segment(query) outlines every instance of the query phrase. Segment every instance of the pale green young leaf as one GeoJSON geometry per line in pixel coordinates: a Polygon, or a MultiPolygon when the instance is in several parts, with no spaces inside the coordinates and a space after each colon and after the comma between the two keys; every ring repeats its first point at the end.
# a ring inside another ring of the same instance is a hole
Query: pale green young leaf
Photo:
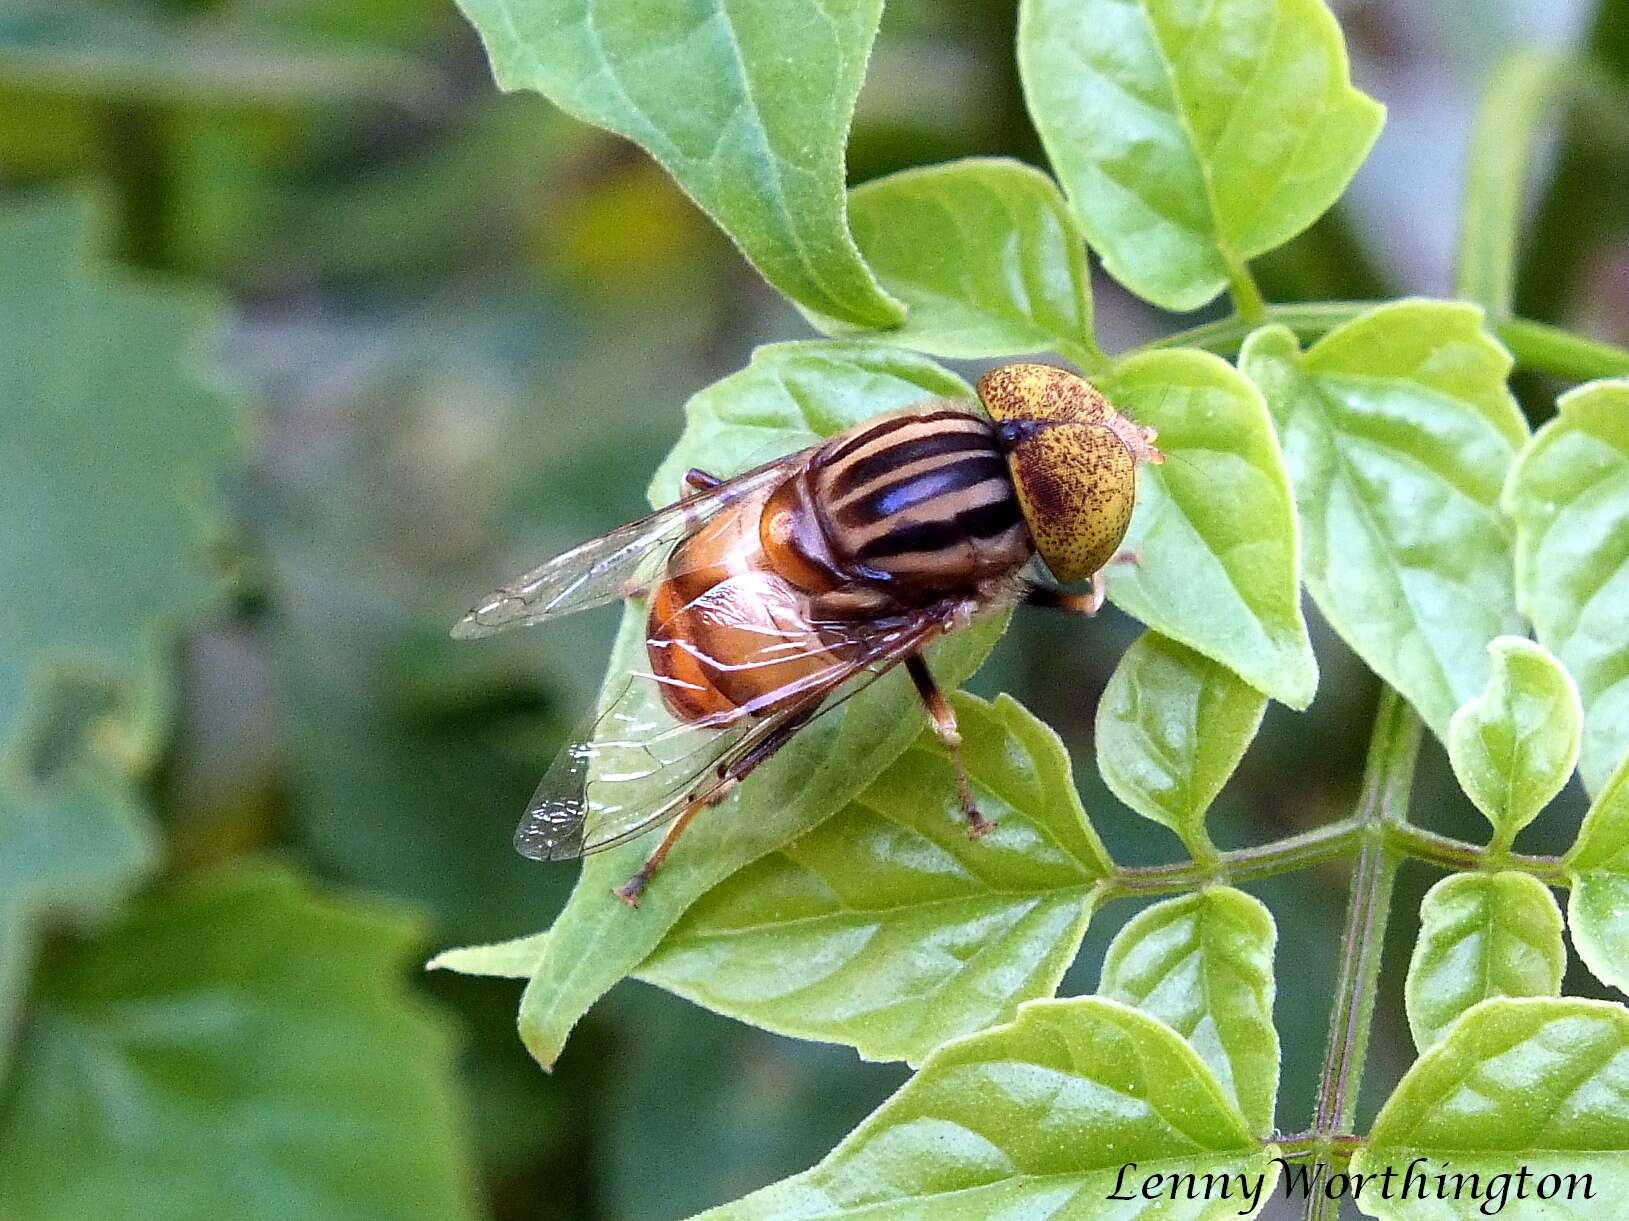
{"type": "Polygon", "coordinates": [[[1568,924],[1577,953],[1597,978],[1621,991],[1629,992],[1629,901],[1629,754],[1626,755],[1587,813],[1576,841],[1564,860],[1572,883],[1568,903],[1568,924]]]}
{"type": "Polygon", "coordinates": [[[943,1046],[930,1056],[920,1071],[814,1168],[703,1215],[716,1221],[774,1216],[789,1221],[841,1217],[966,1219],[1070,1215],[1191,1221],[1256,1215],[1276,1180],[1273,1146],[1262,1147],[1199,1057],[1169,1026],[1147,1015],[1099,997],[1028,1002],[1012,1023],[943,1046]],[[1134,1161],[1130,1191],[1149,1173],[1227,1176],[1228,1196],[1214,1190],[1210,1199],[1109,1202],[1125,1165],[1134,1161]],[[1241,1199],[1241,1173],[1249,1183],[1261,1176],[1264,1189],[1256,1200],[1241,1199]]]}
{"type": "Polygon", "coordinates": [[[1306,585],[1329,622],[1375,672],[1410,701],[1439,738],[1446,738],[1450,717],[1460,705],[1482,692],[1491,669],[1486,645],[1495,637],[1518,629],[1509,530],[1498,509],[1499,487],[1527,433],[1523,419],[1505,384],[1512,359],[1483,328],[1483,315],[1472,305],[1406,301],[1382,306],[1335,330],[1303,353],[1290,330],[1275,325],[1249,337],[1239,364],[1263,390],[1273,413],[1297,497],[1306,585]]]}
{"type": "Polygon", "coordinates": [[[909,308],[905,323],[888,334],[889,341],[941,356],[975,358],[1055,351],[1083,365],[1093,362],[1091,299],[1084,244],[1056,184],[1042,172],[1010,159],[978,158],[908,170],[865,183],[850,194],[850,221],[859,248],[884,287],[909,308]]]}
{"type": "Polygon", "coordinates": [[[1538,431],[1512,471],[1504,491],[1504,507],[1517,523],[1516,573],[1518,604],[1536,628],[1538,638],[1566,667],[1577,683],[1586,716],[1579,768],[1587,790],[1598,794],[1629,747],[1629,616],[1629,533],[1622,525],[1629,513],[1629,379],[1582,386],[1559,399],[1559,414],[1538,431]]]}
{"type": "Polygon", "coordinates": [[[1225,665],[1267,695],[1299,710],[1311,703],[1318,675],[1301,608],[1297,527],[1293,495],[1265,403],[1253,384],[1219,357],[1195,351],[1154,352],[1124,360],[1096,383],[1113,402],[1142,423],[1156,428],[1165,463],[1139,469],[1138,503],[1124,546],[1138,554],[1139,563],[1112,565],[1107,574],[1110,597],[1119,607],[1157,631],[1225,665]]]}
{"type": "Polygon", "coordinates": [[[1488,645],[1494,666],[1484,692],[1461,707],[1450,720],[1447,746],[1453,769],[1463,789],[1494,826],[1496,844],[1505,848],[1565,785],[1578,758],[1582,716],[1577,688],[1566,671],[1547,650],[1522,637],[1499,637],[1488,645]]]}
{"type": "Polygon", "coordinates": [[[1113,867],[1080,807],[1065,750],[1055,734],[1009,697],[987,702],[962,694],[954,698],[968,772],[980,811],[997,826],[978,840],[968,836],[950,761],[931,729],[841,811],[807,834],[728,878],[691,907],[639,969],[638,976],[720,1012],[793,1036],[851,1044],[866,1058],[920,1060],[939,1043],[1012,1019],[1020,1001],[1051,995],[1079,947],[1099,886],[1113,867]]]}
{"type": "Polygon", "coordinates": [[[1280,1066],[1278,1035],[1271,1020],[1276,989],[1272,967],[1277,930],[1270,912],[1260,901],[1234,888],[1214,887],[1159,902],[1123,926],[1106,952],[1098,994],[1128,1004],[1164,1021],[1187,1039],[1259,1136],[1271,1132],[1280,1066]]]}
{"type": "Polygon", "coordinates": [[[631,139],[651,153],[693,199],[717,221],[771,284],[806,308],[859,327],[887,327],[902,321],[904,310],[881,289],[863,261],[847,228],[844,155],[848,131],[881,12],[881,0],[783,0],[773,5],[742,5],[716,0],[458,0],[484,42],[498,84],[506,90],[532,88],[575,117],[631,139]]]}
{"type": "Polygon", "coordinates": [[[213,876],[137,903],[127,919],[90,940],[65,946],[34,991],[18,1051],[19,1070],[0,1102],[0,1173],[7,1217],[146,1221],[161,1217],[233,1217],[288,1221],[409,1217],[454,1221],[477,1216],[472,1170],[460,1129],[450,1033],[407,989],[401,972],[419,931],[392,912],[315,897],[283,871],[249,869],[213,876]]]}
{"type": "Polygon", "coordinates": [[[1203,822],[1210,806],[1239,763],[1260,726],[1267,699],[1226,668],[1151,631],[1124,653],[1099,703],[1094,734],[1099,770],[1112,792],[1140,814],[1173,830],[1197,858],[1215,855],[1203,822]]]}
{"type": "Polygon", "coordinates": [[[1416,1046],[1423,1051],[1434,1044],[1463,1012],[1491,997],[1558,997],[1566,962],[1561,913],[1549,889],[1530,875],[1514,872],[1457,874],[1441,880],[1427,893],[1421,907],[1421,929],[1408,970],[1405,993],[1407,1015],[1416,1046]]]}
{"type": "Polygon", "coordinates": [[[1029,111],[1088,238],[1111,274],[1137,294],[1171,310],[1194,309],[1216,296],[1242,262],[1277,247],[1305,229],[1339,197],[1380,131],[1384,109],[1351,85],[1342,33],[1322,0],[1217,0],[1206,5],[1170,0],[1025,0],[1020,6],[1019,61],[1029,111]]]}
{"type": "MultiPolygon", "coordinates": [[[[645,960],[689,905],[733,872],[790,842],[848,803],[918,737],[923,723],[919,699],[905,674],[896,670],[871,684],[839,709],[814,721],[723,804],[696,819],[645,894],[638,912],[631,912],[610,893],[638,868],[655,843],[647,836],[586,859],[577,886],[558,919],[521,1003],[520,1032],[529,1049],[545,1065],[555,1060],[571,1027],[601,994],[645,960]]],[[[809,342],[761,349],[748,368],[699,393],[689,402],[686,431],[652,483],[652,504],[671,502],[684,469],[697,465],[725,475],[828,436],[877,413],[932,397],[965,394],[962,383],[923,357],[878,345],[809,342]]],[[[927,655],[940,684],[952,689],[974,672],[1005,627],[1006,615],[995,612],[932,646],[927,655]]],[[[628,673],[645,668],[643,604],[628,603],[606,679],[619,691],[628,673]]],[[[658,694],[646,691],[653,716],[658,694]]]]}
{"type": "Polygon", "coordinates": [[[0,212],[0,559],[0,816],[0,1049],[20,997],[34,938],[47,918],[93,910],[149,868],[157,844],[131,773],[151,762],[171,700],[171,650],[178,632],[216,599],[221,582],[209,549],[220,522],[213,485],[238,452],[238,416],[223,395],[202,383],[201,339],[220,317],[212,302],[168,285],[136,282],[95,263],[96,210],[84,199],[45,198],[0,212]]]}
{"type": "Polygon", "coordinates": [[[1382,1197],[1380,1180],[1371,1181],[1358,1198],[1364,1213],[1388,1221],[1472,1221],[1503,1209],[1506,1216],[1587,1221],[1610,1214],[1629,1191],[1629,1112],[1620,1101],[1629,1091],[1629,1012],[1619,1005],[1573,998],[1502,998],[1486,1001],[1467,1013],[1411,1067],[1376,1117],[1367,1146],[1356,1154],[1352,1169],[1361,1174],[1393,1173],[1389,1197],[1382,1197]],[[1590,1176],[1593,1200],[1583,1199],[1581,1179],[1574,1179],[1578,1197],[1538,1201],[1536,1187],[1546,1175],[1590,1176]],[[1446,1199],[1437,1198],[1436,1177],[1442,1173],[1464,1175],[1458,1199],[1450,1176],[1446,1199]],[[1501,1175],[1505,1202],[1488,1210],[1487,1193],[1501,1175]],[[1416,1158],[1425,1159],[1403,1199],[1404,1175],[1416,1158]],[[1527,1171],[1525,1203],[1516,1202],[1521,1171],[1527,1171]],[[1477,1199],[1469,1188],[1470,1175],[1477,1175],[1477,1199]]]}

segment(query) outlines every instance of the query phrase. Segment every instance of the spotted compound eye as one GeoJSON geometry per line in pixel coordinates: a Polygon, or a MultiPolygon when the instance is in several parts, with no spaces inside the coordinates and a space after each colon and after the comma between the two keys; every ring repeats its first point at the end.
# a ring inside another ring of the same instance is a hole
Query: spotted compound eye
{"type": "Polygon", "coordinates": [[[1039,364],[1013,364],[992,369],[977,383],[978,396],[994,422],[1030,533],[1043,562],[1060,581],[1086,580],[1114,556],[1130,523],[1136,493],[1136,467],[1139,461],[1161,461],[1151,429],[1143,428],[1117,410],[1086,380],[1063,369],[1039,364]]]}

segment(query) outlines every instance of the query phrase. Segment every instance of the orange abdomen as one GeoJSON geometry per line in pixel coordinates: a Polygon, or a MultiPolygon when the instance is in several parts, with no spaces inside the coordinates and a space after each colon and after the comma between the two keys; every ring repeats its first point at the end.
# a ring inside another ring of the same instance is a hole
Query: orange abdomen
{"type": "Polygon", "coordinates": [[[763,716],[801,699],[812,676],[829,671],[834,660],[820,634],[809,622],[809,595],[777,572],[760,539],[760,524],[770,491],[743,498],[678,545],[669,558],[664,576],[652,594],[647,623],[647,652],[669,709],[683,721],[717,718],[723,723],[743,715],[763,716]]]}

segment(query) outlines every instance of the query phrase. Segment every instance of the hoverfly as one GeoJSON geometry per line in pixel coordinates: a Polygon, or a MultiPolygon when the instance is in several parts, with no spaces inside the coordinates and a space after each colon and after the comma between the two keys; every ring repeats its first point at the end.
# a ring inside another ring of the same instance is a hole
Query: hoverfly
{"type": "Polygon", "coordinates": [[[834,437],[724,481],[694,468],[686,475],[687,494],[675,504],[559,555],[490,595],[453,628],[456,637],[477,637],[632,596],[649,595],[645,642],[648,671],[633,674],[562,753],[542,780],[516,831],[516,849],[535,860],[567,859],[611,847],[667,822],[671,826],[642,868],[614,893],[632,907],[690,820],[719,802],[808,723],[896,664],[903,663],[953,764],[970,835],[992,826],[977,809],[961,760],[955,715],[923,659],[922,648],[986,609],[1020,600],[1092,615],[1104,600],[1103,574],[1130,524],[1138,463],[1163,461],[1153,433],[1114,409],[1084,378],[1050,365],[1018,364],[993,369],[976,386],[988,418],[955,401],[937,400],[872,418],[834,437]],[[1020,574],[1037,555],[1058,581],[1092,580],[1091,593],[1075,594],[1026,582],[1020,574]]]}

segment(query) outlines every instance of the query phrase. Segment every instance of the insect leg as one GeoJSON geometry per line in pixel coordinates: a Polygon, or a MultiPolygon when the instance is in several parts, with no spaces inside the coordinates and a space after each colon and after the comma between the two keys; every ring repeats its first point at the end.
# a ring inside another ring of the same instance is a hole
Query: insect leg
{"type": "Polygon", "coordinates": [[[614,888],[613,893],[631,908],[637,908],[643,891],[685,828],[702,810],[721,803],[750,772],[768,759],[790,740],[817,709],[811,709],[789,719],[734,761],[723,768],[719,783],[708,790],[694,794],[642,867],[620,887],[614,888]]]}
{"type": "Polygon", "coordinates": [[[1090,592],[1077,594],[1045,587],[1037,587],[1029,591],[1026,600],[1030,605],[1056,609],[1089,617],[1095,615],[1106,601],[1106,572],[1108,565],[1119,564],[1140,565],[1141,554],[1133,550],[1117,552],[1104,567],[1092,575],[1090,592]]]}
{"type": "Polygon", "coordinates": [[[976,837],[986,834],[996,825],[984,817],[976,807],[960,751],[961,738],[953,709],[939,688],[921,654],[913,652],[905,659],[905,666],[923,702],[936,734],[944,745],[953,765],[960,803],[967,820],[969,835],[976,837]]]}
{"type": "Polygon", "coordinates": [[[684,477],[684,483],[692,490],[698,492],[704,492],[713,490],[722,484],[723,480],[716,476],[699,468],[690,468],[684,477]]]}

